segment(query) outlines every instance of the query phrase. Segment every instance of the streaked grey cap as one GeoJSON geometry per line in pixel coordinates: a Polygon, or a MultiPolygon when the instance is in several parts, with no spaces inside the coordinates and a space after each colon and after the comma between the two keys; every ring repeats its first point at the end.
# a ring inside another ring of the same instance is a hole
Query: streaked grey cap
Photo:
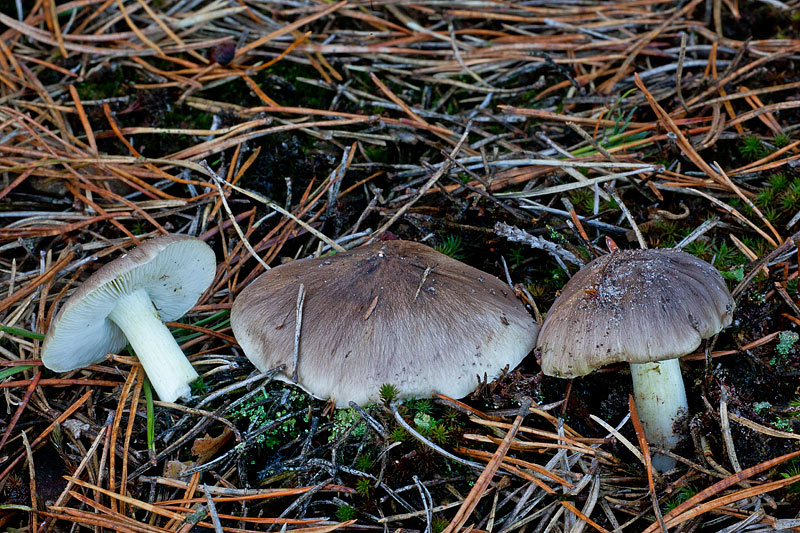
{"type": "Polygon", "coordinates": [[[167,235],[145,241],[125,255],[103,266],[88,278],[66,301],[50,325],[45,338],[41,356],[43,363],[53,371],[63,372],[80,368],[101,361],[108,352],[117,352],[126,346],[128,342],[121,329],[107,317],[116,307],[119,297],[143,289],[148,293],[162,321],[170,321],[181,317],[191,308],[213,280],[216,270],[216,259],[213,251],[203,240],[183,235],[167,235]]]}
{"type": "Polygon", "coordinates": [[[735,304],[720,273],[710,264],[683,251],[672,249],[646,249],[617,251],[597,258],[574,275],[564,287],[548,313],[537,342],[543,372],[547,375],[569,377],[586,375],[596,368],[615,362],[644,363],[674,358],[691,352],[700,345],[701,340],[712,336],[731,323],[735,304]]]}
{"type": "Polygon", "coordinates": [[[378,399],[380,386],[388,382],[397,387],[403,397],[423,397],[435,392],[458,398],[473,392],[484,373],[493,380],[507,364],[513,369],[533,348],[539,328],[508,286],[494,277],[418,243],[403,241],[384,241],[327,257],[294,261],[265,272],[236,297],[231,311],[232,330],[247,356],[262,372],[285,364],[284,381],[292,374],[298,288],[303,283],[306,292],[299,345],[298,384],[317,398],[332,398],[342,407],[352,401],[362,405],[378,399]]]}

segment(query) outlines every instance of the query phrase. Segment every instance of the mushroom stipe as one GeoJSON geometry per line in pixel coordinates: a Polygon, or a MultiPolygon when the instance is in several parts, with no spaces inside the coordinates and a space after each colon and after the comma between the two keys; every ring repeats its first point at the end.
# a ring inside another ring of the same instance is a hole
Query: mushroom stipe
{"type": "Polygon", "coordinates": [[[459,398],[475,390],[479,377],[495,378],[506,365],[513,368],[533,349],[539,327],[505,282],[418,243],[394,240],[377,243],[327,257],[298,260],[275,268],[261,275],[235,298],[231,313],[231,328],[246,355],[262,372],[285,364],[283,379],[289,382],[294,368],[299,386],[320,399],[333,399],[344,408],[352,401],[361,405],[379,400],[379,388],[388,382],[397,387],[401,397],[424,397],[436,392],[459,398]],[[295,336],[299,288],[302,284],[306,290],[295,366],[295,336]]]}

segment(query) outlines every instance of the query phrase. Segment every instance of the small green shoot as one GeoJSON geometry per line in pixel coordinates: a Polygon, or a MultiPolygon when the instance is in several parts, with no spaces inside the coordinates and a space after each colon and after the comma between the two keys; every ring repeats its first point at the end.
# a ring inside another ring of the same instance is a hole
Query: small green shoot
{"type": "Polygon", "coordinates": [[[780,198],[780,205],[782,210],[794,213],[796,211],[800,208],[800,178],[794,178],[780,198]]]}
{"type": "Polygon", "coordinates": [[[463,248],[463,242],[460,236],[456,235],[450,235],[441,240],[443,241],[434,248],[438,251],[454,259],[464,259],[463,248]]]}
{"type": "Polygon", "coordinates": [[[428,437],[435,443],[439,444],[443,444],[448,441],[449,435],[449,431],[445,426],[440,423],[434,423],[428,431],[428,437]]]}
{"type": "Polygon", "coordinates": [[[145,395],[146,405],[146,428],[147,448],[153,453],[155,453],[155,422],[154,407],[152,389],[150,385],[149,380],[145,378],[142,384],[145,395]]]}
{"type": "Polygon", "coordinates": [[[382,402],[387,405],[396,400],[399,394],[399,390],[393,385],[389,383],[381,385],[380,392],[380,397],[382,402]]]}
{"type": "Polygon", "coordinates": [[[711,246],[707,241],[699,240],[695,240],[690,243],[685,247],[685,251],[697,257],[701,258],[705,258],[709,256],[711,251],[711,246]]]}
{"type": "Polygon", "coordinates": [[[774,136],[772,140],[772,144],[778,148],[782,148],[788,145],[790,141],[790,139],[788,135],[784,133],[781,133],[774,136]]]}
{"type": "MultiPolygon", "coordinates": [[[[794,477],[800,475],[800,461],[795,457],[787,466],[787,472],[781,472],[780,476],[786,479],[794,477]]],[[[786,491],[793,493],[800,493],[800,482],[795,482],[786,487],[786,491]]]]}
{"type": "Polygon", "coordinates": [[[372,459],[367,455],[360,455],[354,464],[354,468],[362,472],[366,472],[370,470],[374,463],[372,459]]]}
{"type": "Polygon", "coordinates": [[[754,201],[755,204],[762,208],[768,206],[772,205],[775,203],[777,196],[777,192],[773,187],[768,187],[761,190],[757,195],[754,201]]]}
{"type": "Polygon", "coordinates": [[[364,497],[368,497],[371,489],[371,483],[369,479],[365,478],[360,478],[356,483],[356,492],[364,497]]]}
{"type": "Polygon", "coordinates": [[[618,106],[632,93],[638,89],[632,88],[619,97],[615,105],[616,106],[615,119],[615,124],[613,129],[611,135],[617,135],[623,133],[628,128],[637,109],[636,105],[631,108],[627,115],[623,114],[622,106],[618,106]]]}
{"type": "Polygon", "coordinates": [[[343,504],[338,507],[336,511],[336,518],[341,522],[352,520],[355,518],[355,509],[347,504],[343,504]]]}
{"type": "Polygon", "coordinates": [[[431,527],[432,533],[442,533],[448,525],[449,525],[450,521],[442,517],[438,517],[433,519],[431,523],[431,527]]]}
{"type": "Polygon", "coordinates": [[[582,188],[569,192],[569,198],[578,213],[585,214],[592,214],[594,203],[594,192],[589,188],[582,188]]]}
{"type": "Polygon", "coordinates": [[[664,507],[663,512],[665,514],[670,511],[676,507],[680,504],[688,500],[697,494],[698,490],[692,486],[687,486],[678,490],[678,491],[674,498],[667,502],[664,507]]]}
{"type": "Polygon", "coordinates": [[[525,286],[531,296],[535,299],[539,299],[544,297],[547,292],[547,288],[543,285],[528,282],[525,286]]]}
{"type": "Polygon", "coordinates": [[[724,269],[739,262],[742,262],[739,254],[736,248],[730,246],[724,241],[712,247],[714,257],[714,265],[720,268],[724,269]]]}
{"type": "Polygon", "coordinates": [[[144,222],[142,221],[136,221],[131,229],[131,233],[138,236],[144,234],[146,231],[146,226],[144,222]]]}
{"type": "Polygon", "coordinates": [[[798,278],[796,278],[791,280],[787,281],[786,285],[786,289],[789,294],[795,297],[798,293],[798,278]]]}
{"type": "Polygon", "coordinates": [[[7,326],[0,324],[0,331],[21,337],[36,340],[43,340],[46,336],[43,334],[29,331],[25,329],[7,326]]]}
{"type": "Polygon", "coordinates": [[[778,210],[773,207],[766,207],[761,211],[765,219],[771,223],[775,223],[778,218],[778,210]]]}
{"type": "Polygon", "coordinates": [[[194,381],[190,383],[191,394],[197,396],[202,395],[206,392],[208,388],[208,384],[205,382],[203,377],[201,376],[194,381]]]}
{"type": "Polygon", "coordinates": [[[21,365],[17,366],[13,366],[0,371],[0,379],[3,379],[12,375],[23,372],[29,369],[34,368],[34,365],[21,365]]]}
{"type": "Polygon", "coordinates": [[[389,438],[393,442],[402,442],[406,440],[408,436],[407,432],[403,428],[398,426],[399,427],[394,428],[391,433],[389,438]]]}
{"type": "Polygon", "coordinates": [[[519,247],[515,247],[509,250],[509,260],[513,267],[519,267],[522,262],[524,258],[524,254],[523,250],[519,247]]]}
{"type": "Polygon", "coordinates": [[[742,139],[741,143],[738,147],[740,154],[743,157],[751,161],[759,159],[766,155],[766,150],[761,140],[756,135],[747,135],[742,139]]]}
{"type": "Polygon", "coordinates": [[[789,181],[787,176],[783,173],[777,173],[770,176],[769,181],[769,186],[777,192],[781,192],[789,185],[789,181]]]}

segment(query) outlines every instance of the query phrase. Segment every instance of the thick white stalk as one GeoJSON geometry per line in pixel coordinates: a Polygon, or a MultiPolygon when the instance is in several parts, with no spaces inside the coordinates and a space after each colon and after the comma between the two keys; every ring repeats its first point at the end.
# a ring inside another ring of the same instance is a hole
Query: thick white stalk
{"type": "Polygon", "coordinates": [[[179,347],[169,330],[161,320],[146,290],[140,289],[131,294],[121,297],[115,308],[108,316],[123,331],[142,365],[153,387],[162,401],[172,402],[181,397],[187,397],[191,394],[189,384],[199,376],[179,347]]]}
{"type": "MultiPolygon", "coordinates": [[[[688,413],[688,404],[678,358],[658,362],[630,365],[633,382],[633,388],[637,411],[645,431],[645,435],[649,443],[671,450],[675,448],[682,436],[674,431],[676,421],[688,413]]],[[[675,465],[675,460],[660,454],[652,454],[652,466],[661,473],[670,469],[675,465]]]]}

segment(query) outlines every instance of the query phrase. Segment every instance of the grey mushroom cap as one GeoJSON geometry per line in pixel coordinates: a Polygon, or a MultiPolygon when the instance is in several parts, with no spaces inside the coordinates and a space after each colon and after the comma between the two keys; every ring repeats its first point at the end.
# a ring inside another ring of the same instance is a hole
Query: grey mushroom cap
{"type": "Polygon", "coordinates": [[[495,378],[506,365],[513,368],[533,349],[539,328],[508,286],[486,273],[462,263],[421,244],[405,241],[384,241],[327,257],[299,260],[275,268],[261,275],[238,295],[231,310],[231,327],[246,355],[262,372],[285,364],[282,380],[290,381],[293,365],[297,297],[300,283],[305,289],[297,370],[299,386],[318,398],[332,399],[345,408],[351,400],[361,405],[378,400],[380,386],[389,383],[397,387],[402,397],[424,397],[436,392],[460,399],[476,389],[479,377],[495,378]]]}
{"type": "Polygon", "coordinates": [[[646,249],[618,251],[599,257],[577,272],[565,286],[548,313],[537,342],[543,372],[548,375],[562,377],[582,376],[601,366],[615,362],[646,363],[675,358],[695,350],[703,339],[711,337],[731,323],[735,304],[720,273],[710,264],[680,250],[668,249],[646,249]]]}
{"type": "Polygon", "coordinates": [[[116,307],[119,297],[143,289],[147,292],[162,321],[174,320],[182,316],[194,305],[213,279],[216,271],[216,259],[213,251],[203,240],[183,235],[168,235],[145,241],[122,257],[104,265],[88,278],[66,301],[50,325],[44,340],[41,357],[44,364],[51,370],[62,372],[81,368],[100,361],[110,352],[117,352],[126,346],[128,342],[121,329],[107,317],[116,307]]]}

